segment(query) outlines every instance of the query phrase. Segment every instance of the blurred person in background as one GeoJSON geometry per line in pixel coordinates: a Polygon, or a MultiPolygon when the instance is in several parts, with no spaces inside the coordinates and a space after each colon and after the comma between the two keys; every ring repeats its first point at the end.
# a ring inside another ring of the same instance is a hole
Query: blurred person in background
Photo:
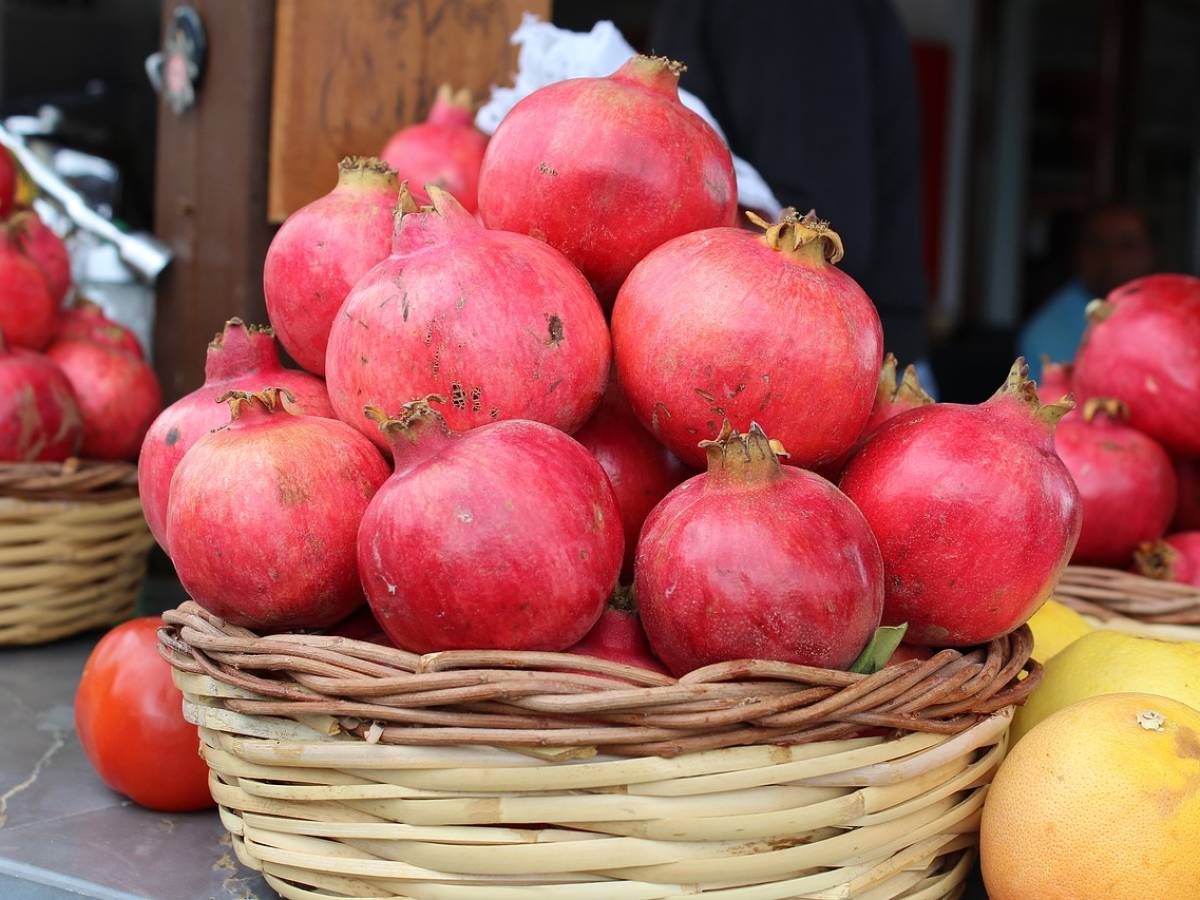
{"type": "Polygon", "coordinates": [[[757,168],[782,204],[804,212],[813,207],[842,237],[846,252],[840,267],[857,280],[875,303],[884,325],[885,347],[903,362],[917,361],[923,383],[932,387],[925,316],[929,289],[922,269],[920,217],[919,114],[909,38],[889,0],[843,0],[834,4],[780,0],[746,3],[723,0],[662,0],[651,36],[652,52],[688,63],[682,86],[702,99],[725,131],[733,151],[757,168]]]}
{"type": "Polygon", "coordinates": [[[1032,377],[1040,381],[1043,354],[1053,361],[1071,361],[1086,327],[1085,308],[1091,300],[1104,296],[1115,287],[1153,271],[1155,263],[1154,244],[1147,219],[1139,209],[1125,204],[1109,203],[1091,210],[1082,221],[1076,250],[1075,275],[1045,301],[1023,326],[1018,339],[1019,351],[1029,362],[1032,377]]]}

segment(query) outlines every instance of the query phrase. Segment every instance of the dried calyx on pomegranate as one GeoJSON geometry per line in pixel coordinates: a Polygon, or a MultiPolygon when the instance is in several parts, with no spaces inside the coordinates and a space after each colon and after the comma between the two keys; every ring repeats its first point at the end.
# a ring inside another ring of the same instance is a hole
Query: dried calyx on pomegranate
{"type": "Polygon", "coordinates": [[[443,399],[432,396],[406,404],[400,416],[388,417],[375,408],[366,412],[390,441],[396,470],[368,508],[358,535],[358,559],[364,587],[375,617],[396,645],[418,653],[450,649],[564,650],[579,641],[595,625],[618,578],[624,541],[615,499],[603,469],[579,444],[557,429],[529,420],[507,420],[456,434],[429,404],[443,399]]]}
{"type": "Polygon", "coordinates": [[[583,424],[601,399],[610,366],[610,341],[604,319],[588,284],[563,256],[542,242],[523,235],[487,230],[448,193],[431,186],[432,207],[419,207],[407,190],[402,190],[392,255],[360,280],[346,300],[331,330],[327,358],[328,391],[337,414],[386,449],[386,435],[360,414],[364,405],[387,409],[399,397],[418,397],[434,392],[450,397],[444,415],[451,428],[463,430],[504,419],[530,419],[571,432],[583,424]]]}
{"type": "Polygon", "coordinates": [[[215,335],[206,352],[205,381],[199,388],[176,401],[159,415],[146,433],[138,460],[140,494],[148,525],[159,544],[166,550],[166,519],[171,480],[178,465],[190,448],[207,433],[229,421],[229,410],[215,401],[231,390],[256,391],[271,387],[284,388],[292,413],[335,418],[322,380],[304,372],[285,369],[281,365],[274,333],[269,327],[244,324],[238,317],[227,321],[222,332],[215,335]]]}
{"type": "Polygon", "coordinates": [[[167,545],[181,583],[194,600],[231,623],[265,631],[325,627],[347,617],[363,600],[355,558],[358,527],[368,503],[389,472],[379,451],[358,432],[337,420],[292,414],[282,402],[288,392],[269,387],[259,392],[229,391],[217,399],[229,407],[228,424],[200,438],[177,466],[171,485],[167,516],[167,545]]]}
{"type": "Polygon", "coordinates": [[[761,236],[737,227],[697,231],[664,244],[640,262],[620,289],[612,320],[615,359],[621,383],[637,416],[654,435],[689,465],[700,467],[706,461],[696,442],[717,437],[723,418],[743,423],[755,419],[790,449],[790,462],[805,468],[823,467],[845,456],[859,437],[874,405],[882,358],[882,329],[874,305],[856,282],[833,264],[842,257],[842,239],[822,219],[787,209],[776,224],[753,217],[766,230],[761,236]]]}
{"type": "Polygon", "coordinates": [[[391,245],[393,214],[400,186],[393,171],[378,158],[351,156],[340,161],[337,184],[331,192],[289,215],[270,244],[264,264],[263,289],[269,317],[283,346],[302,368],[319,375],[324,374],[326,350],[330,329],[345,298],[361,277],[387,256],[391,245]]]}
{"type": "Polygon", "coordinates": [[[448,85],[441,85],[426,120],[400,130],[390,138],[380,154],[381,159],[396,171],[399,179],[408,183],[410,189],[419,202],[428,202],[425,185],[434,185],[450,193],[470,212],[476,212],[479,174],[488,139],[473,126],[473,103],[470,91],[464,88],[456,92],[448,85]]]}
{"type": "Polygon", "coordinates": [[[1163,539],[1147,542],[1139,547],[1135,554],[1135,569],[1141,575],[1159,580],[1170,581],[1200,586],[1200,531],[1189,531],[1172,534],[1163,539]]]}
{"type": "Polygon", "coordinates": [[[1055,450],[1069,471],[1080,494],[1083,511],[1083,526],[1071,561],[1090,565],[1127,566],[1138,545],[1163,536],[1171,520],[1176,503],[1177,481],[1170,457],[1157,442],[1127,425],[1128,411],[1124,403],[1113,398],[1088,398],[1079,415],[1065,417],[1055,433],[1055,450]]]}
{"type": "Polygon", "coordinates": [[[83,437],[83,421],[73,389],[63,372],[46,357],[31,351],[9,347],[0,330],[0,462],[61,461],[77,453],[83,437]]]}
{"type": "Polygon", "coordinates": [[[887,575],[884,624],[908,623],[906,642],[940,647],[979,644],[1012,631],[1029,618],[1048,597],[1074,549],[1081,528],[1082,506],[1069,472],[1054,451],[1054,426],[1075,405],[1069,398],[1047,405],[1040,404],[1023,360],[1016,361],[1003,387],[983,405],[933,404],[905,412],[886,422],[850,461],[841,480],[841,488],[861,509],[879,542],[887,575]]]}
{"type": "Polygon", "coordinates": [[[666,241],[694,230],[734,224],[738,194],[730,152],[721,137],[700,117],[682,105],[677,88],[683,65],[661,57],[634,56],[609,77],[571,79],[548,85],[527,96],[508,113],[489,143],[480,174],[479,207],[487,227],[539,237],[567,256],[592,283],[602,303],[609,306],[626,276],[642,257],[666,241]]]}
{"type": "Polygon", "coordinates": [[[673,490],[652,512],[643,528],[635,565],[636,594],[645,631],[655,652],[676,676],[715,662],[753,658],[844,669],[853,663],[879,625],[883,599],[883,566],[878,546],[862,514],[837,488],[816,474],[778,463],[783,448],[754,423],[747,434],[737,434],[726,421],[716,440],[703,442],[709,468],[673,490]]]}

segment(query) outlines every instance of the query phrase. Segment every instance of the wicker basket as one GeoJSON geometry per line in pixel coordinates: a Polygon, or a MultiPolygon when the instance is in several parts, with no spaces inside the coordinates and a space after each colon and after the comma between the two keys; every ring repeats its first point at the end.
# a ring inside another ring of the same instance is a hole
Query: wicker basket
{"type": "Polygon", "coordinates": [[[1028,628],[968,652],[944,650],[928,661],[909,661],[868,676],[778,663],[746,661],[706,667],[679,680],[583,656],[457,650],[422,657],[341,637],[293,634],[258,637],[189,603],[166,614],[161,647],[185,696],[185,715],[198,725],[213,792],[241,863],[259,871],[283,897],[406,897],[439,900],[554,898],[610,900],[706,896],[742,900],[777,898],[939,898],[959,896],[971,866],[984,793],[1005,751],[1013,704],[1022,702],[1040,678],[1028,628]]]}
{"type": "Polygon", "coordinates": [[[48,642],[95,627],[110,625],[131,614],[145,574],[147,554],[153,542],[143,516],[137,492],[136,468],[128,463],[92,463],[69,460],[64,463],[0,464],[0,646],[25,645],[48,642]]]}
{"type": "Polygon", "coordinates": [[[1124,571],[1098,567],[1068,566],[1055,592],[1055,598],[1082,613],[1099,627],[1150,636],[1181,640],[1200,640],[1200,587],[1155,579],[1124,571]]]}

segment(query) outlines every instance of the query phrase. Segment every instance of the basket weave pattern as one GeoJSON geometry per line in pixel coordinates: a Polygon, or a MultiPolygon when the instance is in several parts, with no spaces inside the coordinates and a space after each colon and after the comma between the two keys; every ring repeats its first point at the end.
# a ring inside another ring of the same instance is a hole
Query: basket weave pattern
{"type": "Polygon", "coordinates": [[[1200,626],[1200,588],[1191,585],[1153,579],[1134,573],[1100,567],[1068,566],[1055,592],[1055,597],[1079,611],[1107,623],[1119,617],[1153,625],[1200,626]]]}
{"type": "Polygon", "coordinates": [[[161,647],[185,696],[185,714],[198,725],[215,797],[240,859],[286,897],[550,898],[785,897],[949,897],[958,894],[969,870],[984,792],[1005,751],[1012,704],[1022,702],[1040,678],[1028,628],[969,652],[943,651],[930,660],[905,662],[869,676],[762,661],[713,665],[678,680],[600,660],[560,654],[454,651],[422,656],[339,637],[291,634],[262,637],[220,621],[191,602],[166,615],[161,647]]]}
{"type": "Polygon", "coordinates": [[[92,628],[112,624],[131,614],[145,573],[147,553],[153,544],[137,494],[136,469],[128,463],[82,463],[72,460],[62,464],[0,464],[0,646],[35,644],[54,640],[92,628]]]}

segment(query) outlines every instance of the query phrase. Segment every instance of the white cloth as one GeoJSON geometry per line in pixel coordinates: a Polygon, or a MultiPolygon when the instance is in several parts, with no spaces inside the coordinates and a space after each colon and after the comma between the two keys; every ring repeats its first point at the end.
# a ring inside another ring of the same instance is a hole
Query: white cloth
{"type": "MultiPolygon", "coordinates": [[[[527,12],[510,40],[519,47],[518,66],[512,87],[493,86],[490,100],[481,107],[476,116],[476,124],[484,133],[492,134],[509,110],[520,100],[541,87],[570,78],[607,76],[619,69],[635,52],[611,21],[598,21],[589,33],[575,32],[558,28],[527,12]]],[[[740,205],[766,212],[773,218],[781,211],[781,205],[759,173],[746,161],[733,156],[740,205]]],[[[725,139],[724,133],[702,101],[685,90],[679,91],[683,104],[702,117],[725,139]]]]}

